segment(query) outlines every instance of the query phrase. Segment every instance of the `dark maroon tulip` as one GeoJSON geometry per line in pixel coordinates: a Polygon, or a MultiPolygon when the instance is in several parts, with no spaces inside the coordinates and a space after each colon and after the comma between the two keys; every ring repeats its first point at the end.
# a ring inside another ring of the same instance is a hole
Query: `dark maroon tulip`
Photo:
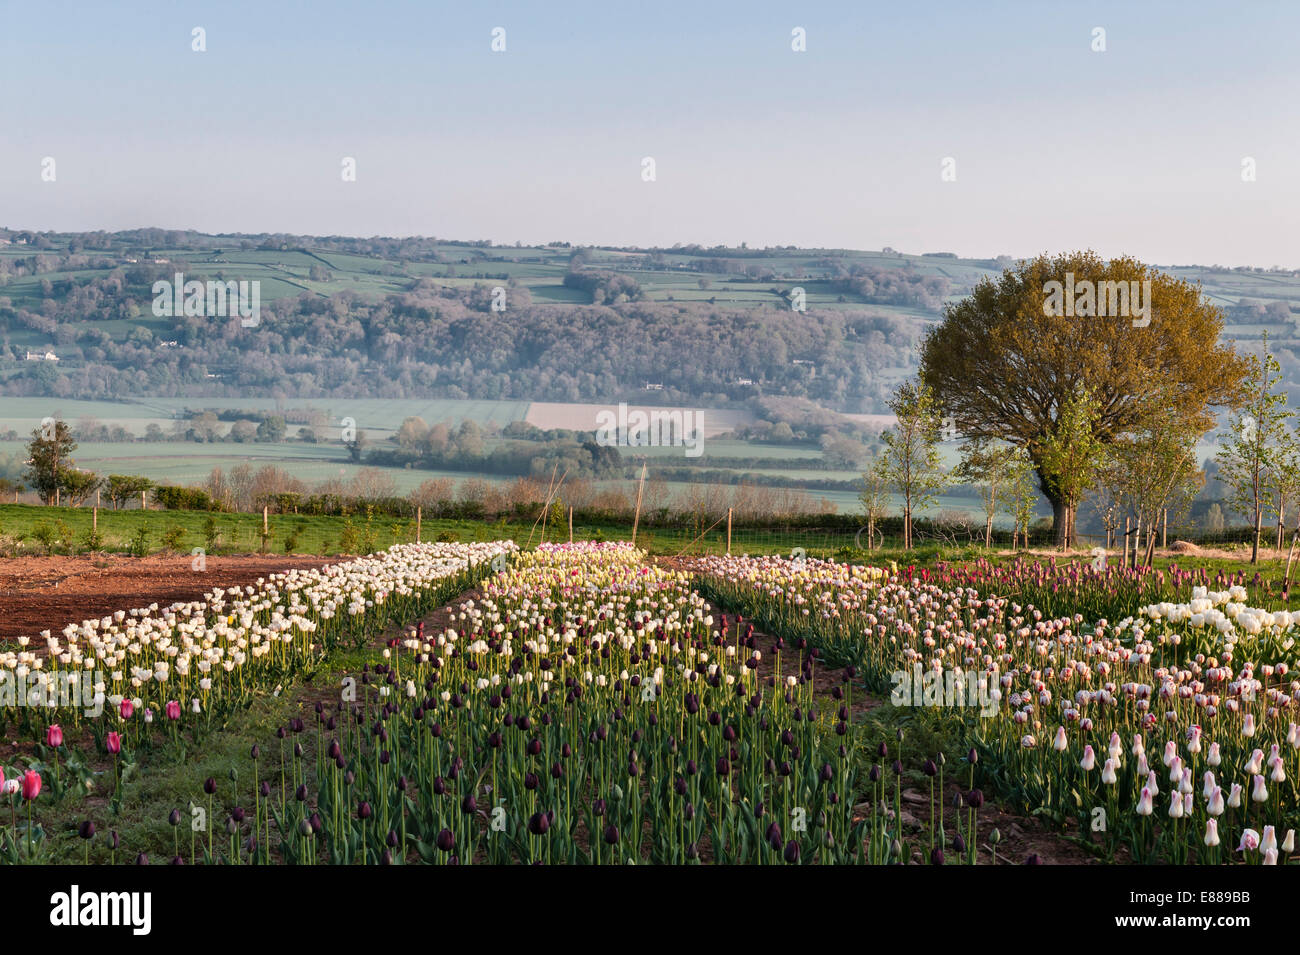
{"type": "Polygon", "coordinates": [[[766,837],[773,849],[782,850],[783,836],[780,825],[775,820],[767,826],[766,837]]]}

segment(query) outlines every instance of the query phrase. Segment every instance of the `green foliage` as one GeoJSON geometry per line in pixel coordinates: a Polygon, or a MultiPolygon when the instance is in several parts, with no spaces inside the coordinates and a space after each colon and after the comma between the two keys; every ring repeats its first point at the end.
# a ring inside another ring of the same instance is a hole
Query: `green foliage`
{"type": "Polygon", "coordinates": [[[1226,438],[1215,458],[1219,465],[1218,478],[1230,491],[1229,503],[1250,517],[1254,533],[1252,562],[1257,562],[1262,519],[1269,487],[1269,473],[1287,466],[1294,453],[1288,422],[1295,414],[1286,408],[1287,396],[1278,387],[1281,376],[1279,364],[1270,352],[1263,357],[1250,356],[1247,380],[1247,399],[1234,415],[1226,438]]]}
{"type": "Polygon", "coordinates": [[[1015,534],[1023,534],[1027,547],[1029,530],[1035,516],[1038,499],[1038,491],[1035,485],[1035,469],[1031,458],[1024,448],[1015,448],[1008,461],[1007,483],[1007,493],[1004,498],[1003,510],[1012,520],[1015,534]]]}
{"type": "Polygon", "coordinates": [[[204,520],[203,527],[203,533],[206,552],[211,553],[215,553],[221,542],[222,536],[217,524],[215,517],[209,516],[204,520]]]}
{"type": "Polygon", "coordinates": [[[904,499],[904,547],[912,546],[912,523],[915,512],[933,504],[939,491],[948,484],[949,478],[944,470],[937,447],[941,426],[940,411],[930,387],[908,382],[898,389],[888,404],[897,418],[897,424],[882,436],[883,452],[879,466],[881,475],[904,499]]]}
{"type": "Polygon", "coordinates": [[[74,462],[71,456],[78,446],[66,422],[60,420],[48,419],[32,432],[32,439],[28,446],[28,461],[26,479],[31,487],[36,491],[43,503],[52,503],[64,488],[69,474],[74,468],[74,462]]]}
{"type": "Polygon", "coordinates": [[[344,554],[356,554],[359,548],[360,536],[351,518],[346,518],[340,535],[338,547],[339,551],[344,554]]]}
{"type": "Polygon", "coordinates": [[[1052,492],[1049,496],[1064,507],[1065,525],[1056,529],[1061,542],[1072,542],[1074,535],[1074,512],[1085,493],[1095,485],[1099,471],[1105,459],[1105,445],[1099,437],[1100,407],[1098,401],[1085,386],[1068,396],[1061,408],[1054,427],[1031,452],[1036,450],[1039,468],[1044,487],[1052,492]]]}
{"type": "Polygon", "coordinates": [[[976,486],[979,490],[985,511],[986,523],[986,536],[985,545],[990,546],[993,520],[998,510],[1001,495],[1015,470],[1016,450],[1014,446],[978,437],[963,444],[961,455],[961,460],[953,475],[955,480],[976,486]]]}
{"type": "Polygon", "coordinates": [[[140,499],[142,493],[147,492],[154,487],[154,482],[146,477],[131,475],[110,474],[106,480],[104,485],[107,496],[114,508],[125,506],[140,499]]]}
{"type": "Polygon", "coordinates": [[[152,496],[155,503],[170,510],[175,509],[217,511],[221,510],[221,504],[213,499],[205,490],[197,488],[167,485],[161,485],[154,488],[152,496]]]}
{"type": "Polygon", "coordinates": [[[31,530],[31,537],[41,544],[45,549],[47,554],[52,554],[55,544],[59,539],[59,534],[55,527],[47,521],[41,521],[31,530]]]}

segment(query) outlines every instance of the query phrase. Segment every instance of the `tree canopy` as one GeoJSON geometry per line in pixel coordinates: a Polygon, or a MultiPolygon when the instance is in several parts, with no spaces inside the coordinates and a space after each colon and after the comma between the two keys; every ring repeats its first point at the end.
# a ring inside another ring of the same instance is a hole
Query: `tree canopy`
{"type": "Polygon", "coordinates": [[[1214,425],[1213,407],[1235,406],[1242,398],[1248,362],[1219,340],[1224,318],[1219,309],[1203,299],[1199,286],[1173,277],[1126,256],[1107,261],[1090,251],[1026,260],[1004,271],[999,280],[983,280],[967,298],[945,307],[943,318],[923,339],[919,375],[963,436],[1003,439],[1025,448],[1038,474],[1041,490],[1052,503],[1058,539],[1065,531],[1072,503],[1044,462],[1044,452],[1071,397],[1085,390],[1096,400],[1095,439],[1108,446],[1127,433],[1145,429],[1158,418],[1171,420],[1200,436],[1214,425]],[[1150,308],[1145,320],[1134,314],[1115,314],[1115,287],[1103,283],[1125,283],[1150,308]],[[1081,297],[1062,310],[1052,307],[1062,299],[1052,282],[1070,289],[1100,290],[1087,302],[1081,297]],[[1111,315],[1095,314],[1108,298],[1111,315]]]}

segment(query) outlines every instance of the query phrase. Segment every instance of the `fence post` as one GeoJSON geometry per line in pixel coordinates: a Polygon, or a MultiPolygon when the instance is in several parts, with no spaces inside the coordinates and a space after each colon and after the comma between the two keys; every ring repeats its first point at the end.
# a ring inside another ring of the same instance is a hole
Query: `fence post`
{"type": "Polygon", "coordinates": [[[1168,513],[1168,508],[1163,509],[1162,521],[1161,544],[1162,549],[1167,549],[1167,543],[1168,513]]]}
{"type": "Polygon", "coordinates": [[[147,510],[146,491],[142,490],[141,493],[141,510],[147,510]]]}
{"type": "Polygon", "coordinates": [[[422,506],[417,505],[417,543],[421,543],[422,521],[422,506]]]}
{"type": "Polygon", "coordinates": [[[726,552],[728,556],[731,554],[732,528],[732,508],[728,508],[727,523],[727,548],[726,552]]]}
{"type": "Polygon", "coordinates": [[[634,522],[632,533],[632,543],[634,547],[635,545],[639,521],[639,517],[642,501],[642,495],[646,473],[646,466],[644,461],[638,485],[634,522]]]}
{"type": "Polygon", "coordinates": [[[98,502],[92,511],[92,534],[97,533],[97,514],[99,507],[98,502]]]}

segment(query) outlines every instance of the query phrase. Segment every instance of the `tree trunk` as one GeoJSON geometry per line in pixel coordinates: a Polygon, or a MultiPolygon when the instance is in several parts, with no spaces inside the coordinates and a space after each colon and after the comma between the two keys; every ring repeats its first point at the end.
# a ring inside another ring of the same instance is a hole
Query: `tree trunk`
{"type": "Polygon", "coordinates": [[[986,524],[985,545],[986,549],[991,547],[991,541],[993,521],[992,515],[986,515],[986,524]]]}
{"type": "Polygon", "coordinates": [[[1053,540],[1063,550],[1073,543],[1073,528],[1074,508],[1068,507],[1065,501],[1049,496],[1053,511],[1053,540]]]}
{"type": "Polygon", "coordinates": [[[1262,509],[1256,509],[1255,514],[1254,531],[1252,543],[1252,549],[1251,564],[1257,564],[1262,533],[1262,509]]]}

